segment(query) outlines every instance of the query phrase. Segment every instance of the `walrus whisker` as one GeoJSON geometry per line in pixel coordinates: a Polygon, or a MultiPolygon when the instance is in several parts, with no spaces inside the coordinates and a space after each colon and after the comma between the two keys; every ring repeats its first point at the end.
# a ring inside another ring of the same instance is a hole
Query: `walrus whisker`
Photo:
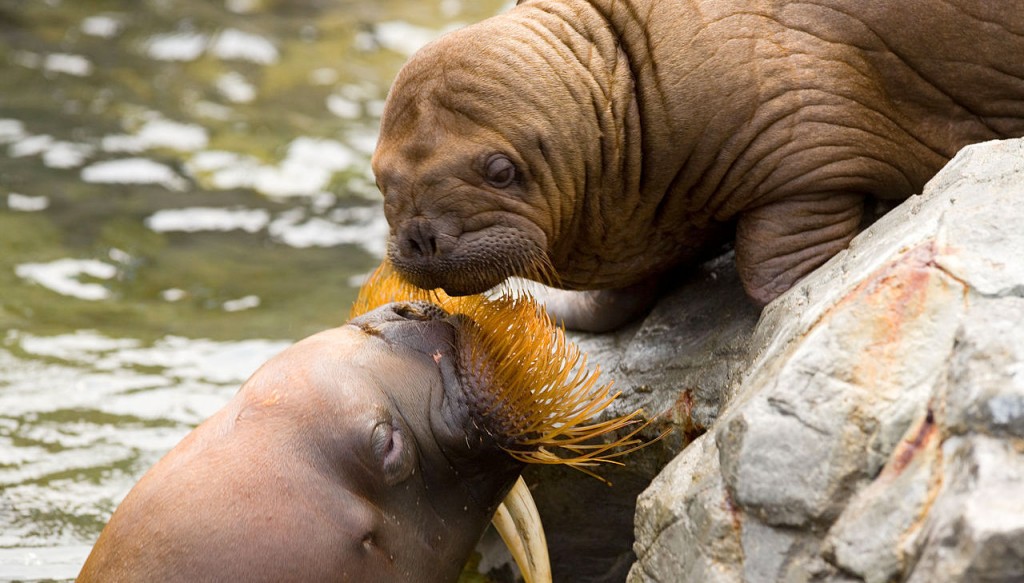
{"type": "MultiPolygon", "coordinates": [[[[526,463],[564,464],[595,476],[585,468],[605,463],[622,464],[616,458],[646,445],[638,436],[652,422],[641,420],[642,410],[599,422],[587,423],[614,402],[621,393],[611,391],[611,382],[598,386],[599,368],[588,369],[586,356],[566,338],[564,330],[554,324],[541,305],[527,295],[504,293],[495,298],[476,296],[452,297],[439,290],[421,290],[404,281],[385,261],[367,281],[353,307],[353,317],[392,301],[431,301],[449,313],[465,315],[473,324],[462,341],[467,348],[461,367],[464,374],[486,386],[485,394],[473,395],[474,415],[479,417],[481,427],[513,458],[526,463]],[[585,443],[613,433],[617,436],[606,443],[585,443]],[[633,425],[624,436],[617,434],[633,425]]],[[[549,272],[545,262],[512,258],[539,276],[549,272]]]]}

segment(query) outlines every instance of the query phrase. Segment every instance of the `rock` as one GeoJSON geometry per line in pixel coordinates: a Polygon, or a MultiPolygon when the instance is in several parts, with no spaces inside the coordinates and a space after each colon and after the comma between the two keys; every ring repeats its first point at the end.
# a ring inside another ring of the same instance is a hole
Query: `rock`
{"type": "MultiPolygon", "coordinates": [[[[965,147],[925,188],[862,233],[850,247],[767,307],[746,343],[743,339],[747,314],[718,318],[706,329],[661,337],[662,351],[683,347],[674,363],[689,363],[679,395],[693,379],[702,379],[699,404],[692,404],[693,436],[708,428],[659,474],[637,500],[635,562],[628,575],[629,582],[835,581],[1024,582],[1024,226],[1024,139],[965,147]],[[713,338],[715,324],[730,329],[731,339],[692,351],[685,338],[713,338]],[[722,367],[709,364],[715,352],[730,355],[722,367]]],[[[630,388],[636,378],[653,386],[658,365],[618,364],[630,388]]],[[[681,428],[685,398],[668,407],[681,428]]],[[[671,393],[660,393],[646,402],[665,407],[671,393]]],[[[660,306],[640,330],[659,317],[660,306]]],[[[692,294],[708,302],[705,289],[692,294]]]]}
{"type": "Polygon", "coordinates": [[[666,438],[629,456],[624,467],[606,466],[597,470],[610,484],[562,467],[531,467],[523,474],[535,497],[547,534],[555,581],[578,583],[610,583],[623,581],[635,558],[632,548],[636,499],[652,479],[690,440],[705,432],[717,417],[726,392],[746,366],[749,342],[759,311],[747,301],[735,271],[731,253],[703,265],[688,282],[662,300],[643,322],[611,335],[569,334],[602,370],[602,383],[611,380],[622,395],[607,413],[616,416],[640,408],[657,418],[647,436],[654,436],[671,427],[672,431],[666,438]]]}

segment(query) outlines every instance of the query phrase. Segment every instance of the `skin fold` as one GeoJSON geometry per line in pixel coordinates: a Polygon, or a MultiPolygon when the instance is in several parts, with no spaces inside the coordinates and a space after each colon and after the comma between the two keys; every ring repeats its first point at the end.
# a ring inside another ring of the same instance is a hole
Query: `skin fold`
{"type": "Polygon", "coordinates": [[[514,275],[585,293],[578,300],[556,301],[553,314],[578,329],[612,329],[642,313],[658,295],[659,285],[733,242],[739,275],[750,298],[761,305],[772,300],[846,246],[879,206],[889,206],[917,192],[963,145],[1024,134],[1024,11],[1017,0],[840,2],[605,0],[526,0],[504,14],[448,34],[411,57],[390,90],[373,165],[391,228],[389,260],[413,284],[458,295],[482,292],[514,275]]]}
{"type": "Polygon", "coordinates": [[[83,568],[78,582],[188,581],[257,581],[455,582],[471,551],[524,465],[504,453],[475,424],[465,406],[466,395],[478,389],[464,383],[457,369],[462,321],[428,304],[402,303],[388,305],[295,344],[260,368],[228,405],[193,431],[141,479],[114,513],[83,568]]]}

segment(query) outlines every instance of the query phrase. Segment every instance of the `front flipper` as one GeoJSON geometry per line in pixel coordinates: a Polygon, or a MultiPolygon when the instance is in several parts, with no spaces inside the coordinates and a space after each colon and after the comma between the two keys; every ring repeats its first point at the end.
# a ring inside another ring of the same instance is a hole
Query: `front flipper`
{"type": "Polygon", "coordinates": [[[827,193],[790,198],[745,211],[738,220],[735,245],[737,269],[747,294],[757,303],[763,306],[780,295],[809,273],[846,247],[859,230],[863,216],[864,199],[863,195],[827,193]]]}
{"type": "Polygon", "coordinates": [[[653,306],[660,294],[660,285],[656,279],[623,288],[581,291],[563,290],[540,285],[534,282],[522,282],[519,287],[531,294],[544,305],[545,309],[555,322],[569,330],[598,333],[613,331],[644,316],[653,306]]]}

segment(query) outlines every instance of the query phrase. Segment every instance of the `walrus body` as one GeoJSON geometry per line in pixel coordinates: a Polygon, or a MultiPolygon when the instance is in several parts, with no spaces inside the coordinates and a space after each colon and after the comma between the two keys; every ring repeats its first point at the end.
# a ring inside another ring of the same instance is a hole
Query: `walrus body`
{"type": "Polygon", "coordinates": [[[749,297],[766,304],[847,245],[880,200],[887,205],[921,191],[925,182],[965,144],[1024,135],[1024,8],[1019,0],[793,3],[780,1],[526,0],[505,14],[448,34],[418,52],[400,72],[388,97],[373,165],[392,230],[389,258],[414,285],[460,294],[479,293],[515,275],[570,289],[600,291],[559,315],[574,328],[613,328],[647,303],[637,294],[734,240],[737,268],[749,297]]]}
{"type": "Polygon", "coordinates": [[[246,581],[454,582],[471,550],[522,467],[479,431],[462,406],[467,389],[456,369],[460,356],[459,321],[426,304],[392,304],[294,345],[262,367],[227,406],[196,429],[143,477],[122,503],[99,538],[78,580],[85,581],[246,581]]]}

